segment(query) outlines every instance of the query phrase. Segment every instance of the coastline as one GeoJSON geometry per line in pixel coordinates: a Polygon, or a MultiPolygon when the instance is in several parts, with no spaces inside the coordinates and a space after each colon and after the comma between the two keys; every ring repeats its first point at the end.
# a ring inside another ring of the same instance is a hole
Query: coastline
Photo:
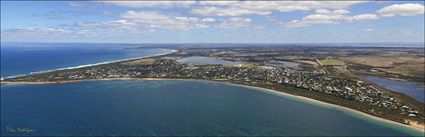
{"type": "Polygon", "coordinates": [[[0,84],[4,84],[17,85],[21,84],[28,85],[47,84],[57,84],[74,83],[88,81],[101,81],[118,80],[190,80],[188,79],[175,79],[157,78],[103,78],[101,79],[94,79],[76,80],[71,80],[53,81],[49,81],[31,82],[18,82],[4,81],[0,81],[0,84]]]}
{"type": "Polygon", "coordinates": [[[6,82],[2,81],[1,84],[56,84],[73,83],[87,81],[98,81],[121,80],[153,80],[151,81],[160,80],[189,80],[214,82],[216,83],[225,84],[253,89],[264,91],[296,99],[303,101],[305,101],[312,104],[317,105],[327,106],[343,110],[343,111],[350,112],[376,120],[382,122],[389,124],[393,124],[405,127],[419,131],[422,133],[425,133],[425,125],[423,124],[418,124],[414,122],[410,121],[408,121],[412,124],[408,125],[397,122],[376,116],[357,110],[350,108],[325,102],[318,100],[310,98],[297,95],[295,95],[274,90],[266,88],[249,85],[240,84],[222,80],[210,80],[194,79],[190,79],[168,78],[103,78],[102,79],[98,79],[76,80],[59,81],[51,82],[6,82]]]}
{"type": "MultiPolygon", "coordinates": [[[[139,59],[148,58],[152,57],[161,56],[173,53],[178,52],[178,50],[172,49],[160,48],[156,48],[159,49],[163,49],[170,50],[170,52],[163,53],[152,55],[151,55],[140,57],[129,58],[117,60],[108,61],[97,63],[87,64],[70,67],[59,68],[50,70],[40,71],[32,72],[25,74],[20,74],[11,76],[1,77],[3,79],[8,79],[13,78],[26,76],[36,74],[46,73],[61,70],[66,70],[82,68],[94,66],[108,64],[120,62],[135,60],[139,59]]],[[[46,84],[45,82],[44,84],[46,84]]]]}
{"type": "Polygon", "coordinates": [[[355,113],[370,118],[383,122],[388,123],[400,125],[406,127],[417,130],[423,132],[425,132],[425,128],[424,130],[425,125],[422,125],[415,123],[410,124],[412,125],[408,125],[397,122],[383,118],[376,116],[368,114],[364,112],[346,107],[333,104],[310,98],[286,93],[274,90],[260,87],[253,86],[240,84],[226,82],[226,83],[231,85],[245,87],[254,89],[261,90],[268,92],[276,93],[280,95],[286,96],[304,101],[310,102],[310,103],[323,105],[332,107],[355,113]]]}

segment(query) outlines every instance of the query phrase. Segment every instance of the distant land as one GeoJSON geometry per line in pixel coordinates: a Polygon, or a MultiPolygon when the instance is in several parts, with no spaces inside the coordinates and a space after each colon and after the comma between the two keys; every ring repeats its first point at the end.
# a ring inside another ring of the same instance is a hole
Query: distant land
{"type": "Polygon", "coordinates": [[[207,48],[232,47],[243,47],[247,46],[254,47],[258,46],[263,47],[267,47],[298,46],[331,47],[424,47],[425,42],[358,42],[336,43],[98,43],[76,42],[2,42],[0,43],[4,43],[4,46],[46,46],[58,44],[61,44],[62,46],[71,45],[83,44],[88,45],[119,45],[136,46],[138,45],[142,47],[149,47],[156,46],[152,48],[158,47],[179,48],[185,48],[196,47],[200,48],[203,47],[207,48]]]}

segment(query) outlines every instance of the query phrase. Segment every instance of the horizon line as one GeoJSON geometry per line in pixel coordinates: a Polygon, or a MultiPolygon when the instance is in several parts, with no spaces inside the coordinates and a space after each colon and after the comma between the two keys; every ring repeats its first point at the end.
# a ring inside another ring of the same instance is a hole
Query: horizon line
{"type": "Polygon", "coordinates": [[[149,42],[151,43],[145,42],[147,43],[142,42],[138,43],[134,42],[121,42],[123,43],[117,42],[25,42],[7,41],[0,41],[0,43],[36,43],[49,44],[53,44],[57,43],[57,44],[61,43],[65,44],[66,43],[70,43],[89,44],[393,44],[408,43],[425,44],[425,42],[272,42],[268,43],[262,42],[255,43],[249,42],[202,42],[160,42],[162,43],[156,42],[149,42]]]}

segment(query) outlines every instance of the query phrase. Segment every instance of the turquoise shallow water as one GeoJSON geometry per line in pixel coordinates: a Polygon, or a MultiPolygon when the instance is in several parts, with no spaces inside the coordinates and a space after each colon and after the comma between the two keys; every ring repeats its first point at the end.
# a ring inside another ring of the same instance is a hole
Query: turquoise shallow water
{"type": "Polygon", "coordinates": [[[320,105],[286,96],[279,95],[261,90],[205,81],[179,80],[171,80],[151,81],[136,80],[132,81],[90,81],[75,83],[35,85],[1,85],[1,135],[128,135],[167,135],[171,136],[186,135],[254,135],[269,136],[273,135],[336,136],[393,136],[424,135],[418,131],[396,125],[388,124],[353,113],[332,107],[320,105]],[[9,128],[27,128],[37,130],[28,133],[24,132],[9,132],[9,128]]]}

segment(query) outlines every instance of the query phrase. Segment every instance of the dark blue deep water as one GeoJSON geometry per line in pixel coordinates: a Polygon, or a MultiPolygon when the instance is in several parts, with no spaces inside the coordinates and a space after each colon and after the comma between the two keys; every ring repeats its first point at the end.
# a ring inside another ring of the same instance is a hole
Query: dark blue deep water
{"type": "Polygon", "coordinates": [[[166,53],[172,51],[167,49],[156,49],[134,48],[136,45],[103,44],[81,44],[77,43],[73,44],[55,44],[27,43],[1,43],[1,77],[7,77],[17,75],[28,74],[32,72],[51,70],[62,68],[98,63],[103,62],[119,60],[153,55],[166,53]]]}
{"type": "Polygon", "coordinates": [[[236,135],[240,136],[249,135],[333,135],[371,135],[375,136],[382,135],[394,136],[419,135],[417,131],[400,126],[387,124],[336,108],[317,105],[297,99],[261,90],[206,81],[174,80],[148,81],[136,80],[132,81],[90,81],[77,83],[33,85],[1,85],[1,135],[149,135],[170,136],[193,135],[236,135]],[[17,128],[28,128],[36,131],[28,132],[11,132],[7,130],[17,128]]]}

